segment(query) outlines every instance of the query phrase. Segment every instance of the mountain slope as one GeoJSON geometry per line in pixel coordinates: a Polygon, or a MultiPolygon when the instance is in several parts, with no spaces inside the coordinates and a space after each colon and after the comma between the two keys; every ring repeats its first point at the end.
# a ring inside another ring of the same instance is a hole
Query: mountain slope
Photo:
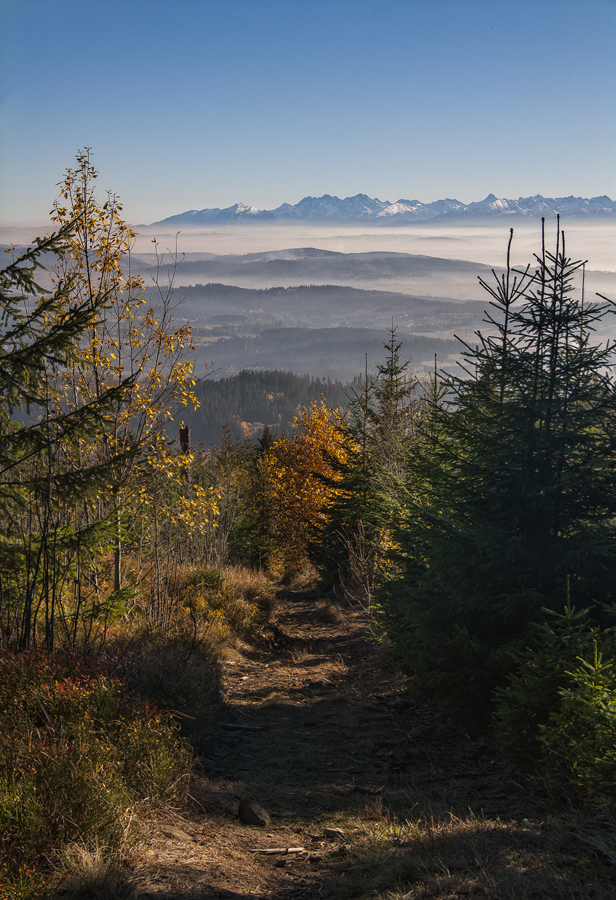
{"type": "Polygon", "coordinates": [[[158,226],[259,223],[265,224],[303,222],[322,224],[334,223],[391,225],[451,219],[477,219],[503,217],[523,218],[560,215],[564,218],[606,218],[616,215],[616,203],[605,195],[592,198],[573,197],[547,198],[540,195],[516,199],[500,199],[491,193],[483,200],[466,204],[454,199],[440,200],[425,204],[417,200],[400,199],[394,203],[370,198],[365,193],[342,199],[327,194],[320,197],[305,196],[298,204],[285,203],[273,210],[262,210],[240,203],[224,209],[214,208],[187,211],[153,223],[158,226]]]}

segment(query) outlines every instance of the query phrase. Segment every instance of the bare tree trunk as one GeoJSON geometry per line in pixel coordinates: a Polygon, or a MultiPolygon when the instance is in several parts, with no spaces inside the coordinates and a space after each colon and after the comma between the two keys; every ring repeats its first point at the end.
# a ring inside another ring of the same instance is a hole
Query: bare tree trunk
{"type": "MultiPolygon", "coordinates": [[[[122,550],[121,541],[121,527],[119,506],[116,507],[116,522],[114,542],[115,542],[114,553],[114,592],[120,591],[122,586],[121,573],[122,550]]],[[[113,487],[113,493],[117,503],[118,487],[113,487]]]]}

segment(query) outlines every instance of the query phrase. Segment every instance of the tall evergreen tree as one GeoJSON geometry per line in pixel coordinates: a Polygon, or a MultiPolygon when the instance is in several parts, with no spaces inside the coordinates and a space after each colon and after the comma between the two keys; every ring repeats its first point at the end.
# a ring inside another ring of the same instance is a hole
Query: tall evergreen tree
{"type": "Polygon", "coordinates": [[[406,374],[411,361],[401,362],[402,342],[396,338],[396,328],[393,324],[383,345],[386,354],[384,362],[377,364],[377,376],[369,378],[367,364],[364,378],[356,382],[354,393],[349,397],[346,419],[342,428],[342,440],[346,452],[337,464],[338,491],[328,511],[328,525],[314,556],[327,577],[343,581],[351,592],[358,592],[369,600],[379,578],[384,575],[386,549],[389,545],[399,502],[399,486],[404,480],[407,441],[415,411],[412,401],[417,383],[406,374]]]}
{"type": "MultiPolygon", "coordinates": [[[[364,377],[356,380],[348,397],[346,416],[341,425],[340,441],[343,451],[338,460],[331,460],[336,476],[336,492],[327,511],[327,521],[312,549],[312,555],[324,576],[334,581],[350,582],[352,565],[360,558],[375,560],[378,543],[378,537],[383,525],[380,509],[376,501],[377,456],[374,452],[375,379],[368,375],[367,358],[364,377]]],[[[370,581],[370,571],[363,574],[370,581]]]]}
{"type": "Polygon", "coordinates": [[[271,451],[276,439],[270,427],[266,425],[262,435],[257,441],[254,447],[247,448],[245,465],[246,477],[246,487],[243,498],[244,513],[234,533],[234,550],[237,557],[266,570],[274,563],[275,547],[274,514],[274,493],[273,476],[271,468],[271,451]]]}
{"type": "Polygon", "coordinates": [[[417,380],[409,376],[410,359],[402,362],[401,355],[402,342],[396,338],[397,327],[392,322],[388,339],[383,345],[386,354],[384,362],[377,365],[377,377],[375,383],[375,407],[373,413],[374,434],[373,439],[374,450],[378,459],[377,498],[391,529],[391,519],[396,516],[400,500],[400,490],[405,480],[407,445],[418,409],[417,396],[417,380]]]}
{"type": "Polygon", "coordinates": [[[585,303],[574,290],[574,277],[583,264],[566,257],[565,236],[558,225],[554,252],[547,251],[544,237],[534,270],[513,271],[508,263],[506,273],[493,285],[480,282],[490,295],[493,310],[487,316],[491,334],[479,336],[477,348],[465,346],[466,376],[447,379],[448,403],[435,402],[413,446],[402,529],[398,533],[406,569],[386,592],[385,607],[389,628],[405,664],[423,686],[449,700],[463,698],[474,684],[483,698],[502,677],[510,645],[524,642],[529,625],[542,617],[542,608],[563,608],[567,575],[575,602],[589,607],[600,621],[604,604],[616,601],[613,574],[616,562],[616,396],[612,373],[613,347],[593,342],[594,325],[613,309],[608,301],[585,303]]]}
{"type": "Polygon", "coordinates": [[[384,362],[377,364],[377,376],[374,387],[375,405],[373,416],[378,442],[385,462],[393,469],[404,456],[405,440],[411,426],[413,410],[411,401],[416,389],[416,380],[408,376],[409,360],[402,362],[400,353],[403,343],[396,338],[397,327],[392,324],[387,341],[382,343],[386,353],[384,362]]]}
{"type": "MultiPolygon", "coordinates": [[[[94,457],[82,458],[80,467],[74,465],[80,441],[105,430],[108,412],[119,405],[132,379],[124,379],[93,401],[68,409],[56,402],[63,388],[58,382],[58,370],[74,362],[82,335],[95,324],[109,299],[103,291],[81,303],[74,303],[71,279],[60,281],[53,292],[45,291],[35,280],[44,254],[61,255],[66,249],[76,224],[69,223],[52,236],[39,240],[0,272],[0,509],[3,522],[0,534],[0,624],[5,642],[25,648],[36,642],[40,620],[43,616],[46,649],[53,650],[56,624],[60,620],[69,638],[69,620],[63,605],[68,571],[74,570],[88,549],[104,540],[105,523],[80,516],[84,506],[96,496],[131,452],[113,456],[104,463],[94,457]]],[[[74,609],[70,628],[74,628],[74,609]]]]}

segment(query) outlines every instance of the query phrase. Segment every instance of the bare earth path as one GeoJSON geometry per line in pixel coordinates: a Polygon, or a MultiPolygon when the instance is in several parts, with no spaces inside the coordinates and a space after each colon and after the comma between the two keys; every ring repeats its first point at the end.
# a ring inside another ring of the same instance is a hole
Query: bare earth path
{"type": "Polygon", "coordinates": [[[190,808],[172,811],[127,863],[140,900],[291,900],[295,898],[409,898],[616,897],[615,866],[593,831],[572,840],[570,826],[552,825],[499,763],[489,745],[473,740],[405,692],[369,634],[369,621],[363,611],[330,604],[316,592],[283,592],[277,598],[271,642],[231,650],[223,666],[226,701],[208,755],[203,757],[191,785],[190,808]],[[244,825],[236,818],[240,799],[257,800],[272,817],[267,827],[244,825]],[[305,852],[266,855],[252,850],[302,848],[305,852]],[[591,885],[587,893],[570,883],[569,869],[575,883],[591,885]]]}

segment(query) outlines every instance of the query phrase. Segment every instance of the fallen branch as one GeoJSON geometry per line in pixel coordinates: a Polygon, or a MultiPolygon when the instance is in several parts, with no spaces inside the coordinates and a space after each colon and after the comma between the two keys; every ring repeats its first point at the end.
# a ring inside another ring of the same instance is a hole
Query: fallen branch
{"type": "Polygon", "coordinates": [[[272,848],[264,849],[254,848],[249,850],[249,852],[271,855],[277,854],[278,855],[297,854],[306,852],[305,848],[301,847],[288,847],[286,848],[272,848]]]}

